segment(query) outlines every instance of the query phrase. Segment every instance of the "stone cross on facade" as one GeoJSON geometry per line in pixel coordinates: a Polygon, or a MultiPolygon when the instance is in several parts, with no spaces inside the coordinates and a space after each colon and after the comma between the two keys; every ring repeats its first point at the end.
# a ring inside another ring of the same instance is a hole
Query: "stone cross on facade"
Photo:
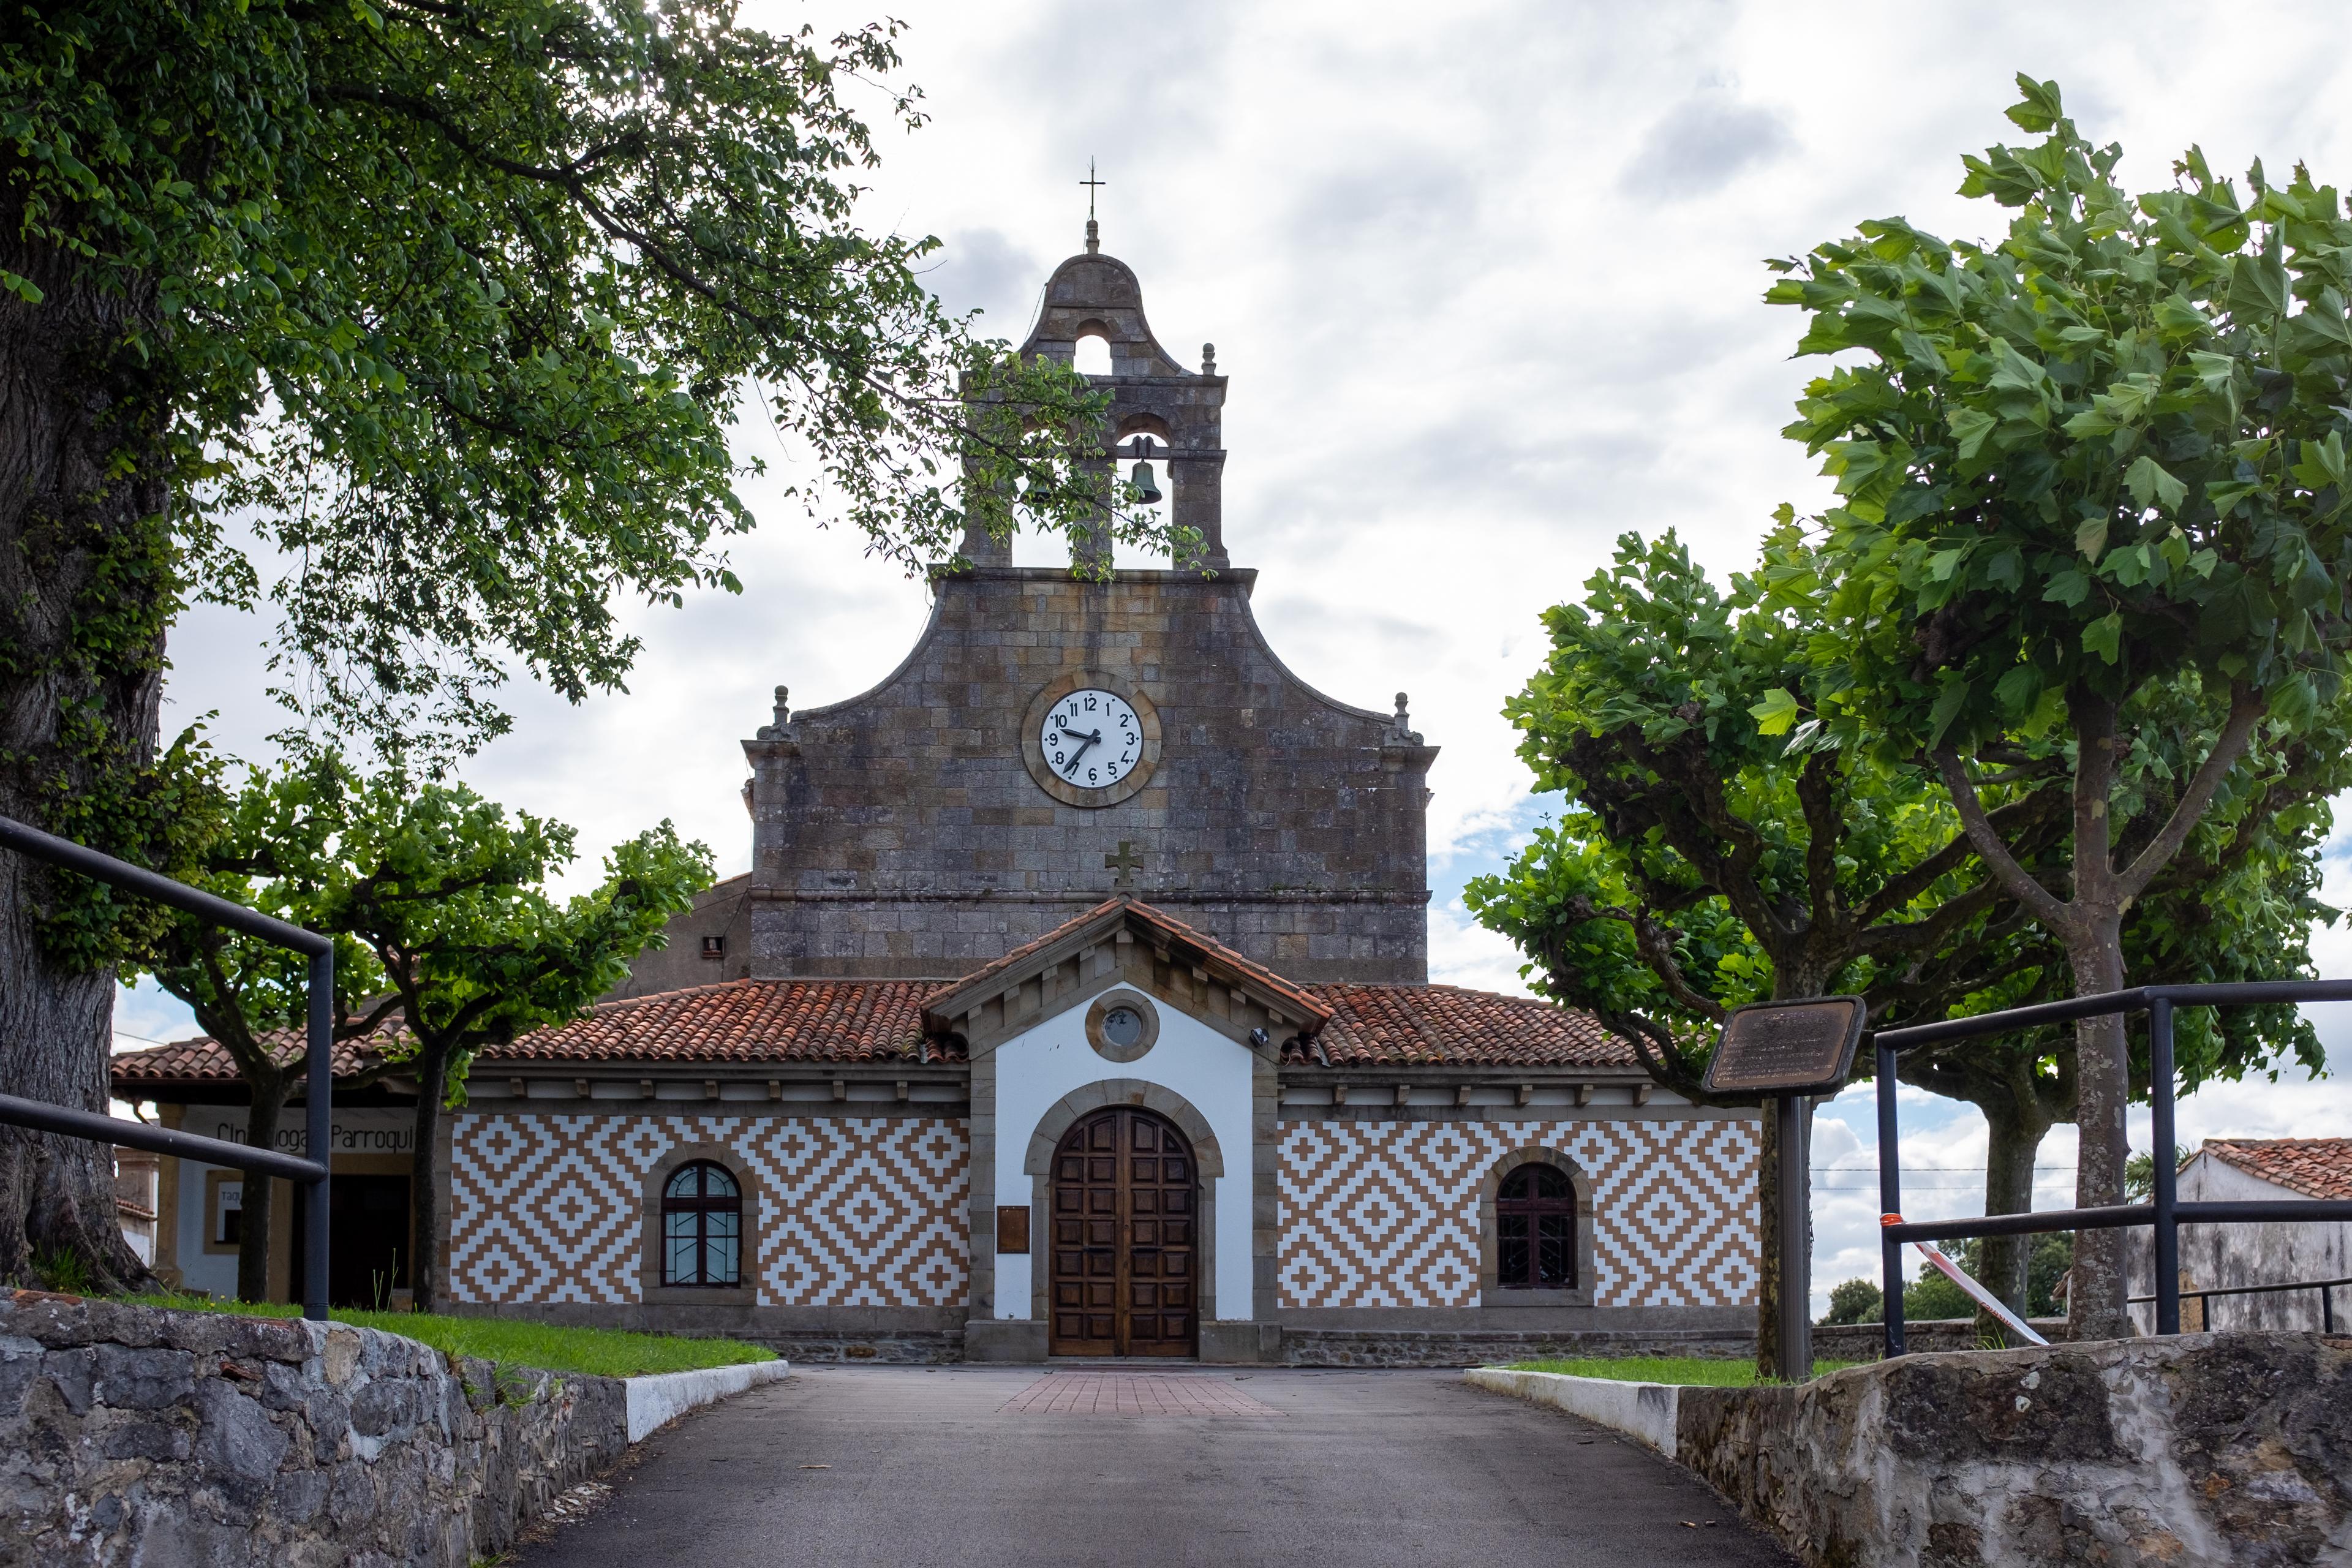
{"type": "Polygon", "coordinates": [[[1123,840],[1118,843],[1117,853],[1105,855],[1104,865],[1117,872],[1113,886],[1119,888],[1130,888],[1134,885],[1133,873],[1144,866],[1143,858],[1135,853],[1131,842],[1123,840]]]}

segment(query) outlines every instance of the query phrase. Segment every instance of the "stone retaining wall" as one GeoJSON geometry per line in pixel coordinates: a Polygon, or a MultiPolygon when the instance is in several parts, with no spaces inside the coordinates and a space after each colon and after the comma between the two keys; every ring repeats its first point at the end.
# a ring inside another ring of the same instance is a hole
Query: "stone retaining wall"
{"type": "Polygon", "coordinates": [[[935,1332],[910,1332],[882,1334],[787,1334],[769,1332],[746,1332],[728,1336],[776,1352],[778,1355],[796,1363],[895,1364],[952,1364],[964,1361],[964,1331],[958,1330],[935,1332]]]}
{"type": "Polygon", "coordinates": [[[505,1550],[556,1494],[616,1462],[627,1447],[627,1396],[623,1380],[526,1372],[448,1357],[409,1340],[367,1329],[0,1292],[0,1566],[57,1568],[136,1563],[460,1568],[505,1550]]]}
{"type": "Polygon", "coordinates": [[[2170,1568],[2352,1563],[2352,1339],[2282,1332],[2208,1334],[1970,1353],[1911,1355],[1791,1387],[1678,1389],[1675,1454],[1813,1568],[1992,1568],[1992,1564],[2167,1564],[2170,1568]]]}
{"type": "MultiPolygon", "coordinates": [[[[1864,1362],[1879,1360],[1884,1346],[1884,1327],[1880,1322],[1843,1325],[1815,1325],[1812,1331],[1815,1360],[1864,1362]]],[[[1905,1325],[1906,1352],[1916,1353],[1969,1351],[1984,1348],[1980,1342],[1983,1332],[1974,1317],[1955,1319],[1911,1321],[1905,1325]]],[[[2053,1343],[2065,1340],[2069,1328],[2064,1319],[2030,1319],[2030,1325],[2053,1343]]],[[[1748,1355],[1754,1353],[1751,1341],[1748,1355]]]]}
{"type": "Polygon", "coordinates": [[[1578,1331],[1552,1332],[1340,1330],[1286,1328],[1282,1331],[1282,1363],[1297,1366],[1469,1367],[1549,1358],[1612,1356],[1695,1356],[1715,1358],[1753,1358],[1753,1332],[1686,1331],[1578,1331]]]}

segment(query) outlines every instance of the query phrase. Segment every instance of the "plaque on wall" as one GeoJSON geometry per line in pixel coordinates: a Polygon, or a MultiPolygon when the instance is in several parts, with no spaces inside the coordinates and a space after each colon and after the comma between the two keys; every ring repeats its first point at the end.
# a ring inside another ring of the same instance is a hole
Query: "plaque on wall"
{"type": "Polygon", "coordinates": [[[1843,1086],[1864,1028],[1867,1008],[1861,997],[1839,996],[1793,1002],[1754,1004],[1735,1010],[1727,1020],[1703,1081],[1709,1092],[1804,1096],[1832,1094],[1843,1086]]]}
{"type": "Polygon", "coordinates": [[[1027,1205],[1001,1205],[996,1210],[996,1252],[1006,1255],[1022,1255],[1031,1252],[1030,1209],[1027,1205]]]}

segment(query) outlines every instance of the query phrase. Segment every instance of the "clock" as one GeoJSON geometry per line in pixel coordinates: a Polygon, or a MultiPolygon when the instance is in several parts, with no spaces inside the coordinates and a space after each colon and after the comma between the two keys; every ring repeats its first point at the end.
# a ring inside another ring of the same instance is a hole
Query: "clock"
{"type": "Polygon", "coordinates": [[[1108,806],[1131,797],[1148,783],[1160,755],[1161,726],[1150,700],[1126,680],[1099,670],[1068,671],[1035,696],[1024,718],[1022,745],[1024,763],[1041,789],[1061,803],[1084,807],[1108,806]]]}
{"type": "Polygon", "coordinates": [[[1070,691],[1045,710],[1037,741],[1041,754],[1055,776],[1079,787],[1109,789],[1121,784],[1140,761],[1142,740],[1139,718],[1132,705],[1118,694],[1106,689],[1087,687],[1070,691]]]}

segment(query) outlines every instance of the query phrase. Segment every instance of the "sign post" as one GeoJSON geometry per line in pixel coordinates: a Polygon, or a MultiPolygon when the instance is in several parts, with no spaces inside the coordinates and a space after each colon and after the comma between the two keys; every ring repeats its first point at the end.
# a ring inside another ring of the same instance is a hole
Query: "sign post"
{"type": "Polygon", "coordinates": [[[1860,997],[1839,996],[1793,1002],[1756,1004],[1735,1010],[1726,1021],[1703,1083],[1711,1094],[1758,1094],[1774,1099],[1780,1157],[1777,1199],[1780,1211],[1780,1334],[1782,1366],[1791,1382],[1809,1379],[1811,1365],[1810,1305],[1809,1100],[1838,1092],[1848,1077],[1866,1017],[1867,1007],[1860,997]]]}

